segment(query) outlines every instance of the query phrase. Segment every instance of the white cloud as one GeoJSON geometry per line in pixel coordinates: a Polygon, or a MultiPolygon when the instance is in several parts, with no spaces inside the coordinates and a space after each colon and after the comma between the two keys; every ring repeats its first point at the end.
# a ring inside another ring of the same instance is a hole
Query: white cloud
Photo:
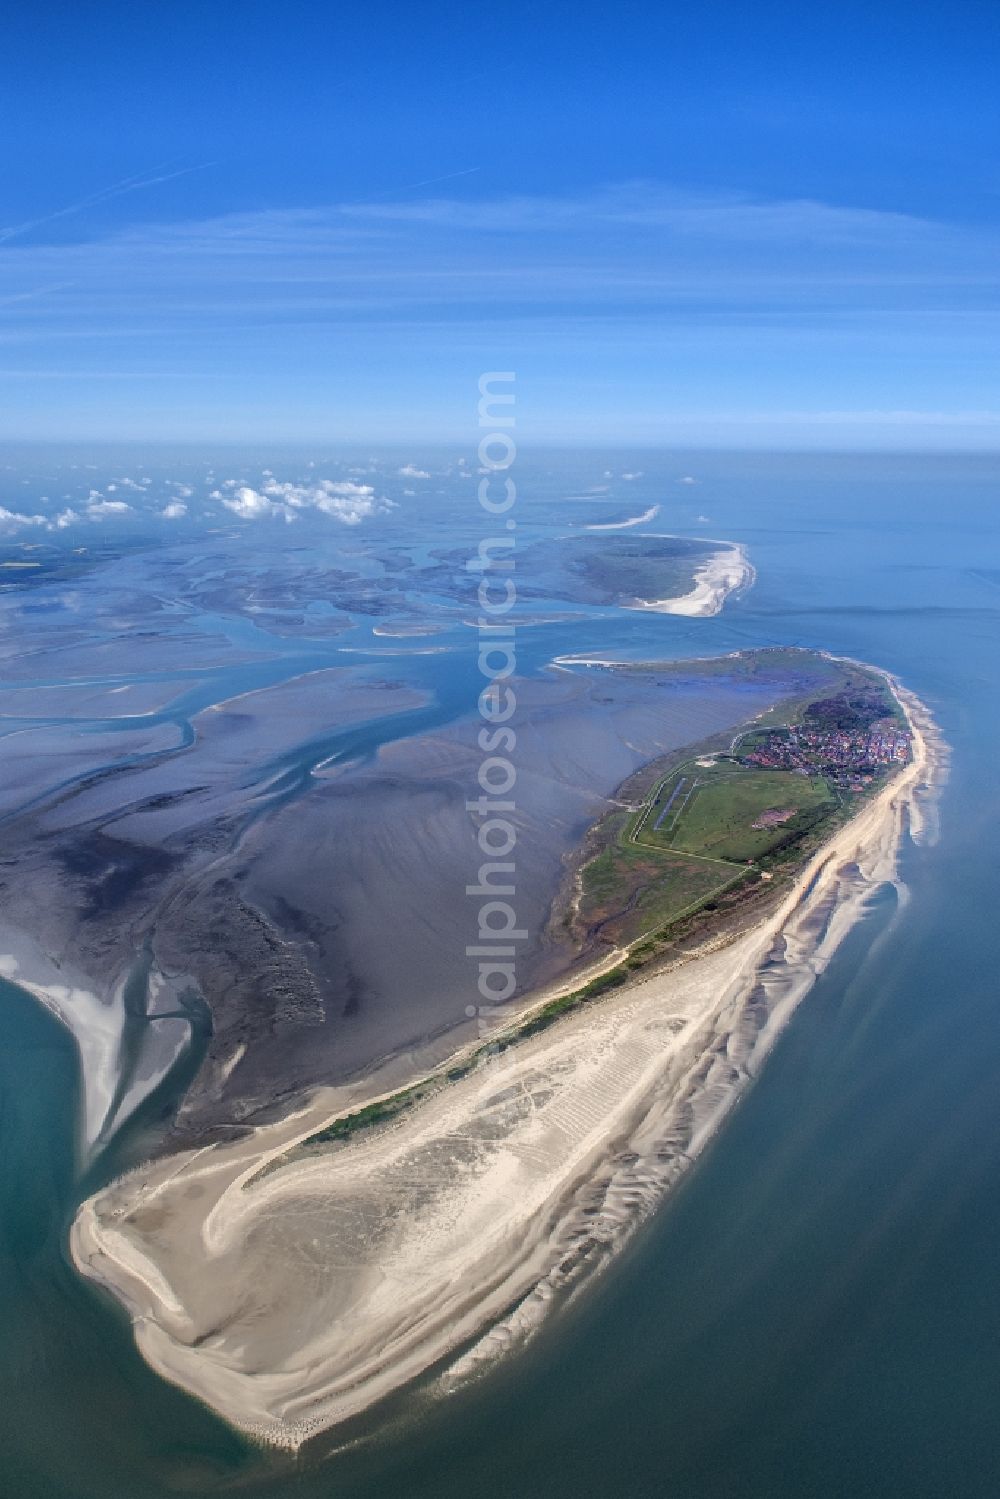
{"type": "Polygon", "coordinates": [[[0,506],[0,530],[12,532],[25,528],[39,528],[47,531],[64,530],[69,526],[80,522],[81,517],[78,512],[68,507],[53,517],[40,514],[28,514],[16,511],[0,506]]]}
{"type": "Polygon", "coordinates": [[[91,490],[86,512],[87,516],[92,519],[99,520],[109,516],[133,513],[130,505],[123,501],[113,500],[97,497],[101,492],[91,490]]]}
{"type": "Polygon", "coordinates": [[[246,520],[283,517],[288,523],[296,518],[286,506],[275,502],[249,486],[242,485],[237,487],[233,496],[221,499],[224,506],[240,518],[246,520]]]}
{"type": "Polygon", "coordinates": [[[223,488],[235,488],[235,494],[225,498],[216,490],[211,497],[221,499],[224,506],[242,519],[279,518],[291,523],[303,512],[313,510],[347,525],[356,525],[366,518],[393,508],[391,501],[376,495],[372,486],[348,480],[340,481],[323,480],[310,484],[283,482],[267,476],[258,490],[231,480],[224,482],[223,488]]]}
{"type": "Polygon", "coordinates": [[[179,501],[169,502],[160,512],[162,517],[169,520],[183,518],[187,513],[187,506],[183,503],[179,501]]]}
{"type": "Polygon", "coordinates": [[[430,473],[411,464],[407,464],[398,470],[398,476],[403,477],[417,479],[428,479],[431,477],[430,473]]]}
{"type": "Polygon", "coordinates": [[[47,528],[48,524],[47,518],[41,515],[30,515],[10,510],[0,505],[0,526],[8,530],[15,530],[29,526],[41,526],[47,528]]]}
{"type": "Polygon", "coordinates": [[[694,476],[686,475],[678,478],[677,482],[684,485],[691,486],[697,484],[697,480],[694,476]]]}

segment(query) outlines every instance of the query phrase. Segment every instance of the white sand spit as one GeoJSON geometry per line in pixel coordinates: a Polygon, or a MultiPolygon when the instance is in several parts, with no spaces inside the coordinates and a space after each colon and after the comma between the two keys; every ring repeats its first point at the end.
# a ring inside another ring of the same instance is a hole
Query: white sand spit
{"type": "Polygon", "coordinates": [[[643,513],[619,522],[593,523],[586,525],[584,529],[594,532],[622,530],[649,523],[654,520],[659,513],[661,507],[657,504],[650,507],[643,513]]]}
{"type": "Polygon", "coordinates": [[[927,709],[897,687],[913,729],[914,759],[812,858],[782,902],[752,930],[594,1002],[434,1094],[389,1126],[284,1158],[293,1145],[360,1101],[343,1090],[315,1097],[294,1116],[236,1143],[212,1146],[136,1171],[83,1204],[72,1230],[72,1253],[80,1271],[104,1283],[132,1310],[138,1346],[151,1365],[244,1430],[293,1449],[317,1431],[349,1418],[454,1353],[450,1384],[533,1329],[561,1289],[620,1245],[703,1147],[875,891],[897,876],[897,853],[910,819],[923,824],[942,750],[927,709]]]}
{"type": "Polygon", "coordinates": [[[71,1033],[78,1048],[82,1088],[78,1149],[83,1160],[89,1160],[111,1109],[120,1076],[120,1056],[125,1020],[123,996],[124,979],[107,999],[101,999],[87,980],[45,954],[33,937],[6,924],[0,930],[0,974],[27,990],[64,1024],[71,1033]]]}
{"type": "Polygon", "coordinates": [[[735,592],[749,588],[755,580],[756,573],[743,546],[737,543],[720,543],[721,549],[713,554],[695,571],[693,588],[686,595],[660,600],[632,600],[627,607],[692,617],[712,616],[721,612],[727,598],[735,592]]]}

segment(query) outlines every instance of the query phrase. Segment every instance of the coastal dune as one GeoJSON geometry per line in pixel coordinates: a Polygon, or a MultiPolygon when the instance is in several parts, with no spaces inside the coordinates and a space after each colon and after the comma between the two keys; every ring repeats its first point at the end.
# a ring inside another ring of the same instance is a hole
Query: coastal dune
{"type": "Polygon", "coordinates": [[[190,1151],[135,1171],[81,1205],[70,1245],[78,1268],[113,1291],[132,1312],[138,1348],[154,1368],[260,1439],[294,1449],[452,1357],[444,1382],[449,1387],[535,1329],[564,1288],[617,1249],[703,1148],[875,891],[895,880],[902,837],[923,830],[944,753],[928,710],[897,686],[913,737],[913,760],[812,858],[778,906],[736,939],[715,938],[690,957],[635,981],[493,1057],[383,1127],[337,1143],[302,1144],[331,1120],[371,1100],[360,1087],[320,1090],[294,1115],[231,1144],[190,1151]]]}

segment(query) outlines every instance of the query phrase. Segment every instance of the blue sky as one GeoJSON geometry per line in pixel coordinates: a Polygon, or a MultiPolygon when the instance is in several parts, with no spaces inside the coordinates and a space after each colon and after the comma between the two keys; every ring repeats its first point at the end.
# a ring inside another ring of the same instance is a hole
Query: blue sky
{"type": "Polygon", "coordinates": [[[42,6],[6,21],[2,75],[4,159],[0,172],[0,437],[430,443],[470,440],[480,370],[517,370],[520,432],[535,441],[661,445],[996,448],[1000,434],[1000,119],[1000,8],[985,4],[804,7],[797,4],[458,6],[200,4],[42,6]]]}

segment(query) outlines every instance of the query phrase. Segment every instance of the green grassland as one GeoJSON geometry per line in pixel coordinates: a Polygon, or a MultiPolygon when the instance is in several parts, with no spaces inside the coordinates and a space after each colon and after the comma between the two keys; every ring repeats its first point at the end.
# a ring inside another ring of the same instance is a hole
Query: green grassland
{"type": "MultiPolygon", "coordinates": [[[[485,1060],[625,982],[635,972],[702,939],[720,921],[744,919],[765,898],[774,898],[825,839],[856,810],[864,796],[841,793],[821,775],[739,764],[738,760],[764,733],[814,719],[839,722],[847,706],[849,720],[903,716],[883,678],[871,670],[802,651],[781,649],[738,653],[717,660],[666,664],[651,669],[667,678],[682,673],[705,678],[722,675],[780,682],[785,689],[775,707],[735,734],[718,735],[684,751],[682,757],[645,767],[622,791],[632,791],[632,811],[619,807],[595,827],[581,872],[579,910],[566,920],[592,941],[628,949],[619,962],[580,987],[513,1021],[451,1068],[336,1121],[303,1143],[303,1147],[347,1141],[355,1132],[390,1122],[434,1091],[467,1074],[485,1060]],[[787,820],[769,827],[753,828],[762,813],[776,810],[793,812],[787,820]]],[[[891,772],[886,770],[868,790],[873,794],[891,772]]]]}
{"type": "Polygon", "coordinates": [[[790,827],[801,814],[833,811],[838,800],[821,776],[803,776],[793,771],[743,768],[731,761],[721,761],[712,769],[697,767],[670,779],[680,787],[676,802],[659,829],[654,828],[656,817],[649,816],[638,840],[647,847],[661,846],[677,852],[738,863],[756,859],[787,838],[790,827]],[[769,828],[755,829],[753,825],[763,812],[793,811],[793,818],[769,828]]]}
{"type": "Polygon", "coordinates": [[[625,946],[651,930],[661,928],[724,889],[741,873],[718,864],[622,841],[610,844],[585,867],[583,905],[586,922],[606,939],[625,946]]]}
{"type": "Polygon", "coordinates": [[[712,909],[718,898],[743,882],[786,864],[800,847],[803,854],[841,810],[841,799],[820,776],[808,777],[791,771],[745,768],[727,756],[717,756],[711,766],[699,766],[695,755],[669,769],[633,814],[617,813],[606,823],[604,847],[584,866],[579,917],[591,935],[625,946],[701,910],[712,909]],[[765,828],[752,827],[762,813],[778,810],[793,813],[787,820],[765,828]]]}
{"type": "Polygon", "coordinates": [[[738,759],[770,733],[815,720],[840,723],[843,713],[866,722],[874,716],[899,717],[900,709],[880,674],[860,666],[791,649],[741,652],[718,660],[666,664],[652,668],[667,678],[680,673],[709,678],[714,675],[781,683],[785,690],[773,707],[741,730],[687,750],[683,759],[665,763],[641,791],[642,800],[632,813],[612,813],[601,828],[596,852],[583,867],[578,924],[593,937],[628,946],[654,933],[658,944],[671,939],[679,925],[745,894],[748,883],[787,878],[857,805],[820,774],[805,775],[794,770],[741,765],[738,759]],[[768,812],[791,813],[784,820],[757,829],[752,825],[768,812]]]}

